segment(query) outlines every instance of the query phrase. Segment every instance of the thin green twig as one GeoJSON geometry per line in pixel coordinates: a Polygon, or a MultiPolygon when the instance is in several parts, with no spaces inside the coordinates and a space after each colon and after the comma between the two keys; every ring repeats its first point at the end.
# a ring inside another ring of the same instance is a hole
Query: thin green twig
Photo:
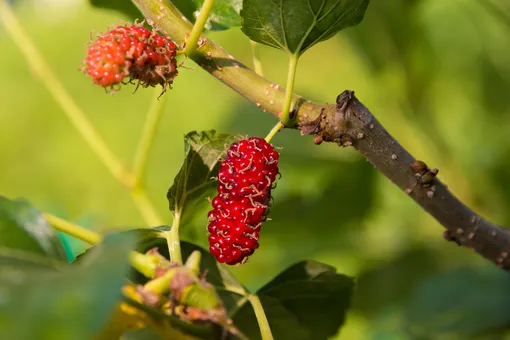
{"type": "Polygon", "coordinates": [[[248,299],[252,305],[255,313],[261,334],[262,340],[273,340],[273,336],[270,328],[268,320],[263,307],[260,300],[258,296],[254,294],[249,294],[248,299]]]}
{"type": "Polygon", "coordinates": [[[259,45],[254,41],[250,40],[250,44],[252,49],[252,58],[254,69],[255,72],[262,77],[264,76],[263,73],[262,64],[260,60],[260,56],[259,45]]]}
{"type": "Polygon", "coordinates": [[[164,223],[147,194],[145,189],[140,185],[137,187],[133,187],[130,191],[131,196],[137,207],[144,219],[148,226],[160,226],[164,224],[164,223]]]}
{"type": "Polygon", "coordinates": [[[181,252],[179,232],[180,218],[181,213],[176,210],[174,214],[174,218],[172,226],[170,231],[165,232],[165,237],[167,241],[167,245],[169,250],[170,260],[178,263],[182,264],[182,256],[181,252]]]}
{"type": "Polygon", "coordinates": [[[132,181],[132,177],[102,139],[86,117],[84,113],[78,106],[57,78],[41,55],[36,47],[16,18],[9,7],[5,2],[0,5],[0,17],[6,30],[22,53],[30,67],[40,78],[54,99],[61,107],[71,122],[83,138],[103,162],[115,178],[128,187],[132,181]]]}
{"type": "Polygon", "coordinates": [[[114,178],[130,190],[131,195],[137,207],[148,225],[162,225],[162,220],[158,215],[152,203],[148,198],[143,187],[134,187],[135,179],[133,174],[125,168],[122,163],[108,147],[106,143],[95,129],[85,114],[73,99],[55,75],[33,42],[26,33],[24,29],[12,12],[9,6],[4,2],[0,2],[0,20],[25,58],[27,63],[40,78],[54,99],[60,106],[76,130],[105,165],[114,178]]]}
{"type": "MultiPolygon", "coordinates": [[[[53,228],[66,234],[92,245],[99,244],[102,240],[102,236],[95,232],[73,223],[48,213],[43,213],[44,218],[53,226],[53,228]]],[[[148,278],[151,278],[155,276],[155,270],[158,266],[161,260],[156,256],[144,254],[135,251],[131,251],[129,257],[130,264],[138,271],[148,278]]]]}
{"type": "Polygon", "coordinates": [[[161,96],[161,90],[157,87],[154,93],[155,95],[151,106],[147,114],[144,126],[137,149],[133,166],[133,170],[134,182],[133,187],[139,187],[143,181],[147,164],[148,156],[154,140],[157,129],[161,120],[165,105],[167,96],[161,96]]]}
{"type": "Polygon", "coordinates": [[[275,135],[286,127],[284,125],[282,122],[278,122],[271,130],[265,138],[266,142],[270,143],[270,142],[275,135]]]}
{"type": "Polygon", "coordinates": [[[87,243],[93,245],[100,242],[102,238],[99,234],[92,231],[79,226],[68,221],[48,213],[43,213],[43,217],[56,229],[64,233],[87,243]]]}
{"type": "Polygon", "coordinates": [[[298,61],[300,56],[296,54],[291,54],[289,61],[288,72],[286,85],[285,96],[281,116],[281,122],[287,127],[291,127],[293,124],[293,120],[290,116],[290,112],[293,96],[293,92],[298,61]]]}
{"type": "Polygon", "coordinates": [[[200,10],[197,18],[190,34],[186,41],[186,45],[181,53],[188,55],[197,49],[197,44],[214,5],[214,0],[205,0],[200,10]]]}

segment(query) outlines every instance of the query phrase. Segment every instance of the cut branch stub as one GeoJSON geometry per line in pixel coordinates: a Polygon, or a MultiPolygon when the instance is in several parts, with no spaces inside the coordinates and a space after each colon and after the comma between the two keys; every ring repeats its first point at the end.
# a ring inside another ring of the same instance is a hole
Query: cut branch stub
{"type": "Polygon", "coordinates": [[[334,142],[342,146],[352,146],[363,155],[372,165],[406,193],[446,228],[445,239],[473,250],[506,270],[510,270],[510,231],[490,223],[471,210],[455,197],[437,177],[439,169],[431,168],[424,162],[417,160],[404,149],[382,126],[373,115],[354,95],[354,91],[345,91],[338,96],[336,105],[330,105],[323,109],[316,119],[300,123],[301,133],[315,135],[314,141],[325,141],[334,142]]]}
{"type": "Polygon", "coordinates": [[[319,140],[329,142],[334,142],[344,147],[357,145],[356,141],[364,138],[365,134],[363,131],[373,125],[371,120],[376,119],[372,115],[368,115],[356,108],[356,104],[363,105],[354,97],[354,91],[346,90],[338,96],[336,105],[329,105],[321,111],[320,115],[316,119],[302,123],[300,127],[302,135],[310,134],[315,136],[319,140]]]}

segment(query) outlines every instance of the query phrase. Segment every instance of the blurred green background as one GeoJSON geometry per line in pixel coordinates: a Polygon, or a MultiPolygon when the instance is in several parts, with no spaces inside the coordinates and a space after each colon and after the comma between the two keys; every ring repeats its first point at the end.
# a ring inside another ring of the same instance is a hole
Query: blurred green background
{"type": "MultiPolygon", "coordinates": [[[[337,339],[503,339],[510,322],[510,277],[473,253],[442,240],[443,228],[353,151],[329,145],[317,146],[294,131],[284,131],[272,141],[282,147],[281,168],[282,178],[273,194],[272,221],[266,223],[261,236],[261,247],[246,264],[231,269],[250,289],[260,287],[287,266],[304,259],[314,259],[336,266],[338,271],[357,277],[358,286],[348,320],[337,339]]],[[[489,219],[504,226],[510,223],[510,140],[510,3],[506,0],[373,0],[361,25],[348,30],[306,52],[299,65],[295,92],[313,101],[332,103],[342,90],[353,89],[389,131],[415,156],[440,169],[439,176],[462,200],[489,219]]],[[[0,26],[0,193],[9,197],[25,197],[41,209],[98,230],[139,227],[145,225],[126,190],[116,182],[71,125],[39,79],[35,77],[11,39],[0,26]]],[[[142,88],[134,95],[130,86],[109,97],[78,70],[91,32],[103,32],[107,26],[124,20],[118,13],[91,8],[85,0],[28,0],[16,2],[15,12],[63,83],[112,148],[127,165],[131,163],[144,119],[156,90],[142,88]]],[[[183,160],[183,135],[189,131],[212,129],[236,134],[264,136],[276,121],[187,60],[168,96],[164,117],[151,153],[147,181],[150,196],[166,221],[172,223],[165,196],[183,160]]],[[[250,43],[237,28],[210,36],[243,62],[251,66],[250,43]]],[[[286,74],[286,55],[262,46],[261,53],[265,76],[283,86],[286,74]]],[[[206,212],[182,228],[183,238],[206,246],[206,212]]],[[[84,245],[73,241],[72,245],[78,252],[84,245]]]]}

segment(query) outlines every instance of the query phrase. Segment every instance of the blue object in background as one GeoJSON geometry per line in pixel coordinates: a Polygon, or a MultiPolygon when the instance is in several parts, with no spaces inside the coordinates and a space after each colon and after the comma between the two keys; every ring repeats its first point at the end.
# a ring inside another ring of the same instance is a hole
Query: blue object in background
{"type": "Polygon", "coordinates": [[[57,232],[58,235],[64,247],[66,253],[67,259],[69,263],[73,261],[75,257],[72,244],[74,240],[69,236],[61,232],[57,232]]]}

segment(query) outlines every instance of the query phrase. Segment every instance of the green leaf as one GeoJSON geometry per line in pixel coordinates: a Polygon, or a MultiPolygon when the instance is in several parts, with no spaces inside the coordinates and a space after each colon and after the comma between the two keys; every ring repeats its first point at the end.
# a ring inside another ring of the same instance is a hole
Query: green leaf
{"type": "Polygon", "coordinates": [[[160,339],[159,335],[149,328],[145,328],[143,329],[137,330],[124,333],[122,337],[122,340],[160,340],[160,339]]]}
{"type": "MultiPolygon", "coordinates": [[[[257,292],[267,314],[275,338],[310,339],[327,339],[336,333],[345,320],[345,315],[350,303],[353,292],[353,279],[344,275],[337,274],[335,268],[318,262],[308,261],[299,263],[289,268],[257,292]]],[[[184,261],[194,250],[199,250],[202,255],[200,268],[201,272],[207,271],[206,280],[214,285],[228,312],[233,318],[235,326],[250,339],[261,338],[255,315],[250,305],[243,299],[247,292],[246,288],[222,265],[218,263],[208,251],[196,245],[186,242],[180,242],[184,261]]],[[[137,232],[140,241],[138,250],[144,252],[154,247],[158,247],[161,255],[168,256],[168,252],[165,240],[161,238],[161,231],[167,230],[162,227],[150,229],[139,229],[128,232],[137,232]]],[[[146,282],[138,281],[139,285],[146,282]]]]}
{"type": "Polygon", "coordinates": [[[133,238],[129,235],[116,235],[106,235],[102,244],[95,247],[86,260],[76,266],[67,266],[58,272],[52,269],[13,266],[4,262],[0,267],[0,339],[8,339],[27,340],[31,339],[48,340],[60,339],[87,340],[92,339],[104,327],[121,296],[121,289],[129,268],[128,255],[134,245],[133,238]]]}
{"type": "Polygon", "coordinates": [[[38,255],[31,252],[27,252],[22,250],[9,248],[0,246],[0,272],[2,267],[11,267],[25,270],[26,269],[52,269],[54,270],[69,265],[65,262],[60,261],[47,257],[38,255]]]}
{"type": "Polygon", "coordinates": [[[0,196],[0,246],[32,252],[45,255],[58,260],[67,261],[65,250],[56,232],[47,222],[39,211],[32,206],[26,201],[21,199],[13,200],[0,196]]]}
{"type": "MultiPolygon", "coordinates": [[[[349,306],[353,289],[353,279],[336,273],[335,268],[317,262],[310,261],[299,263],[289,268],[257,292],[263,305],[275,338],[310,339],[327,339],[336,333],[345,320],[345,314],[349,306]]],[[[253,310],[244,298],[247,291],[239,281],[222,265],[218,263],[208,251],[188,242],[180,242],[184,261],[194,250],[199,250],[202,255],[200,267],[200,272],[207,272],[206,280],[214,285],[228,312],[233,318],[235,326],[250,339],[260,339],[260,334],[253,310]]],[[[168,256],[166,241],[162,235],[169,227],[157,227],[150,229],[138,229],[121,232],[135,235],[138,239],[137,251],[144,252],[157,246],[161,255],[168,256]]],[[[190,334],[198,336],[204,336],[204,329],[195,330],[181,327],[175,320],[169,320],[172,325],[190,334]]],[[[144,284],[146,279],[138,276],[133,282],[137,284],[144,284]]],[[[156,313],[161,313],[156,310],[151,310],[156,313]]]]}
{"type": "MultiPolygon", "coordinates": [[[[225,30],[231,27],[240,26],[241,24],[240,12],[242,5],[242,0],[216,0],[213,8],[205,27],[207,30],[216,31],[225,30]]],[[[89,0],[92,6],[106,9],[115,10],[121,13],[126,17],[132,20],[137,19],[141,19],[142,15],[136,6],[132,1],[122,0],[89,0]]],[[[196,16],[205,0],[172,0],[173,5],[178,8],[181,13],[191,22],[195,22],[196,16]]]]}
{"type": "MultiPolygon", "coordinates": [[[[232,27],[240,26],[241,22],[240,13],[242,5],[242,0],[216,0],[213,7],[212,11],[207,21],[205,28],[209,30],[214,31],[225,30],[232,27]]],[[[197,11],[201,8],[205,0],[193,0],[197,11]]]]}
{"type": "MultiPolygon", "coordinates": [[[[160,330],[163,334],[158,338],[169,339],[185,339],[189,340],[198,338],[203,339],[214,339],[218,330],[210,324],[197,324],[182,320],[177,316],[167,314],[159,310],[140,303],[136,301],[126,298],[125,302],[150,316],[152,320],[164,325],[160,330]]],[[[150,330],[146,330],[139,335],[144,336],[150,336],[155,334],[150,330]]]]}
{"type": "Polygon", "coordinates": [[[404,329],[414,338],[447,338],[452,337],[465,338],[506,326],[510,323],[510,277],[508,273],[494,267],[487,267],[483,268],[460,268],[432,278],[422,284],[412,296],[403,312],[404,317],[404,329]]]}
{"type": "Polygon", "coordinates": [[[230,143],[233,138],[231,135],[220,133],[211,130],[202,132],[191,132],[185,136],[185,158],[182,166],[174,180],[174,182],[167,194],[170,210],[183,221],[189,217],[193,210],[199,210],[203,205],[208,204],[206,197],[209,195],[213,195],[217,184],[212,178],[217,171],[219,166],[220,158],[226,149],[225,145],[230,143]]]}
{"type": "Polygon", "coordinates": [[[359,24],[362,20],[370,0],[281,0],[277,1],[257,0],[244,0],[241,13],[242,21],[242,30],[251,40],[299,55],[317,43],[331,38],[338,32],[348,27],[359,24]]]}
{"type": "MultiPolygon", "coordinates": [[[[133,2],[134,1],[120,0],[89,0],[90,4],[95,7],[105,9],[114,10],[120,12],[124,16],[132,21],[136,19],[142,19],[143,15],[133,2]]],[[[194,21],[193,13],[197,10],[197,5],[188,0],[172,0],[172,2],[180,11],[185,17],[192,21],[194,21]]]]}
{"type": "MultiPolygon", "coordinates": [[[[150,328],[146,328],[134,331],[123,334],[122,340],[161,340],[163,337],[158,334],[150,328]]],[[[171,329],[167,327],[165,333],[160,335],[165,335],[165,339],[180,340],[188,340],[201,339],[194,336],[188,335],[181,332],[177,329],[173,328],[171,329]]]]}
{"type": "MultiPolygon", "coordinates": [[[[275,339],[312,340],[328,339],[335,335],[344,322],[346,313],[349,308],[354,286],[353,279],[345,275],[337,274],[335,268],[324,264],[312,261],[305,261],[290,267],[257,292],[263,306],[275,339]]],[[[260,334],[252,307],[245,303],[233,317],[234,323],[239,329],[251,339],[260,339],[260,334]]]]}
{"type": "Polygon", "coordinates": [[[132,1],[120,0],[89,0],[90,4],[94,7],[118,11],[124,16],[132,21],[142,18],[142,14],[134,4],[132,1]]]}

